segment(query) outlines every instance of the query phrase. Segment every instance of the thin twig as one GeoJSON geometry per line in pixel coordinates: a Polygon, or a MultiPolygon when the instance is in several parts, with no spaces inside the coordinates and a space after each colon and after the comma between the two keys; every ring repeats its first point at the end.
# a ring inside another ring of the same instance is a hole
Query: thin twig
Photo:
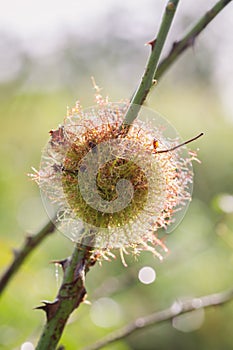
{"type": "Polygon", "coordinates": [[[49,235],[55,231],[55,226],[50,220],[45,226],[34,235],[31,235],[27,236],[23,245],[19,250],[14,250],[14,255],[12,263],[11,263],[3,274],[0,279],[0,296],[3,291],[4,291],[11,279],[14,275],[19,269],[25,260],[34,249],[49,235]]]}
{"type": "Polygon", "coordinates": [[[182,301],[183,300],[176,301],[168,308],[158,312],[136,319],[135,321],[116,331],[111,333],[104,338],[97,341],[96,343],[86,347],[82,350],[96,350],[101,349],[106,346],[117,341],[121,340],[138,331],[146,328],[150,326],[154,326],[160,324],[164,322],[171,321],[174,317],[199,309],[207,308],[215,306],[219,306],[233,299],[233,289],[229,289],[231,290],[221,292],[221,293],[212,294],[188,300],[182,301]]]}
{"type": "Polygon", "coordinates": [[[174,42],[172,48],[166,57],[161,61],[155,74],[153,79],[159,80],[163,75],[172,65],[179,57],[185,50],[194,45],[195,41],[198,36],[206,27],[219,13],[219,12],[223,10],[225,6],[226,6],[233,0],[221,0],[215,4],[212,8],[203,15],[200,19],[184,37],[180,40],[174,42]]]}
{"type": "Polygon", "coordinates": [[[157,38],[149,43],[151,46],[151,53],[144,73],[138,88],[130,103],[128,110],[127,110],[121,130],[128,130],[128,126],[136,119],[140,109],[140,106],[142,106],[151,88],[154,84],[154,78],[158,64],[159,59],[164,45],[170,28],[178,5],[179,0],[169,0],[165,8],[165,10],[160,27],[157,38]]]}

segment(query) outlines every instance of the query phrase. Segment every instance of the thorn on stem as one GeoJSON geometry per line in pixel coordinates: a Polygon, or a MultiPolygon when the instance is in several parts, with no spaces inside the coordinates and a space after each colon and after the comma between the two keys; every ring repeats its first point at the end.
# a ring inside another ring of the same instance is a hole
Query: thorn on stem
{"type": "Polygon", "coordinates": [[[57,298],[54,302],[44,301],[41,302],[45,304],[40,306],[33,308],[37,310],[41,310],[45,311],[46,315],[48,321],[53,318],[54,314],[55,314],[57,309],[59,305],[59,301],[57,298]]]}
{"type": "Polygon", "coordinates": [[[190,38],[187,43],[187,47],[192,46],[194,46],[196,38],[195,36],[194,36],[190,38]]]}
{"type": "MultiPolygon", "coordinates": [[[[184,51],[189,47],[190,47],[194,46],[196,38],[196,36],[193,36],[189,38],[179,50],[179,54],[180,53],[184,51]]],[[[173,41],[172,47],[169,53],[170,56],[174,51],[175,51],[177,47],[182,44],[182,41],[175,41],[174,43],[173,41]]]]}
{"type": "Polygon", "coordinates": [[[19,256],[19,250],[14,248],[12,249],[12,253],[15,259],[19,256]]]}
{"type": "Polygon", "coordinates": [[[31,235],[27,235],[26,237],[26,241],[28,245],[32,245],[31,244],[33,240],[33,236],[31,235]]]}
{"type": "Polygon", "coordinates": [[[146,45],[150,45],[152,50],[154,49],[157,39],[154,39],[146,43],[146,45]]]}
{"type": "Polygon", "coordinates": [[[172,45],[172,47],[169,53],[170,54],[174,51],[180,42],[181,41],[174,41],[172,45]]]}
{"type": "Polygon", "coordinates": [[[60,260],[55,260],[51,261],[51,263],[57,264],[61,266],[64,273],[69,263],[69,260],[71,259],[67,258],[66,259],[60,260]]]}

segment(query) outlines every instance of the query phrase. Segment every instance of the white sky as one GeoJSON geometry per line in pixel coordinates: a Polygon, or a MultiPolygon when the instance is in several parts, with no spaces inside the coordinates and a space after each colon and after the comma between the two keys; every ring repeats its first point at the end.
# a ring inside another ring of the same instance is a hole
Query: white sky
{"type": "MultiPolygon", "coordinates": [[[[138,38],[137,31],[148,33],[148,38],[151,38],[159,24],[162,12],[167,0],[35,0],[0,0],[0,32],[12,34],[18,36],[30,50],[35,50],[37,46],[42,50],[54,45],[65,33],[74,32],[81,36],[95,35],[97,37],[101,37],[101,33],[107,30],[102,23],[102,19],[109,15],[109,21],[111,24],[111,11],[124,16],[130,14],[127,19],[127,23],[130,29],[134,31],[134,36],[138,38]],[[96,23],[99,30],[96,31],[96,23]]],[[[194,15],[197,19],[218,0],[181,0],[178,9],[177,17],[183,17],[188,14],[194,15]]],[[[233,1],[215,20],[215,25],[208,26],[207,31],[211,28],[215,32],[220,28],[222,39],[224,33],[225,40],[232,40],[233,16],[233,1]]],[[[179,21],[174,21],[174,29],[179,21]]],[[[174,33],[173,29],[170,33],[174,33]]]]}
{"type": "MultiPolygon", "coordinates": [[[[133,32],[136,38],[138,32],[145,32],[149,40],[153,36],[160,21],[162,11],[166,2],[165,0],[35,0],[0,0],[0,32],[7,33],[15,35],[21,39],[27,49],[35,51],[53,49],[65,33],[74,32],[81,36],[89,35],[93,35],[98,38],[107,29],[103,27],[102,19],[109,15],[109,21],[111,21],[111,16],[108,11],[119,13],[123,16],[129,12],[130,16],[126,19],[129,27],[133,32]]],[[[229,92],[224,96],[230,96],[229,100],[233,111],[233,101],[232,97],[233,91],[232,83],[233,69],[232,65],[233,55],[232,33],[233,25],[233,1],[222,12],[206,30],[202,34],[203,41],[216,40],[216,75],[226,86],[229,92]]],[[[195,18],[197,19],[218,0],[181,0],[179,6],[176,19],[187,14],[194,14],[195,18]]],[[[174,21],[174,30],[179,22],[179,21],[174,21]]],[[[171,36],[176,31],[172,30],[171,36]]]]}
{"type": "MultiPolygon", "coordinates": [[[[8,0],[6,1],[0,0],[1,7],[0,16],[0,29],[3,29],[7,31],[15,32],[22,37],[26,38],[39,33],[39,32],[43,35],[47,33],[52,33],[62,27],[66,27],[70,28],[77,27],[82,31],[86,30],[88,31],[93,21],[105,15],[110,9],[115,7],[116,5],[125,8],[131,8],[133,13],[137,12],[141,13],[144,8],[144,14],[147,8],[147,4],[151,4],[151,0],[138,1],[106,0],[97,1],[93,0],[87,0],[83,1],[79,0],[42,0],[38,1],[26,0],[8,0]]],[[[157,5],[162,4],[163,0],[157,0],[157,5]]]]}
{"type": "MultiPolygon", "coordinates": [[[[161,14],[162,9],[167,1],[163,0],[89,0],[17,0],[0,0],[1,9],[0,14],[0,30],[9,31],[17,34],[21,37],[26,38],[40,34],[42,35],[53,34],[60,28],[77,28],[83,32],[85,30],[89,31],[91,27],[93,20],[98,20],[110,10],[116,7],[121,9],[122,13],[127,9],[130,9],[130,14],[134,17],[145,18],[149,21],[161,14]],[[152,8],[153,12],[151,13],[152,8]]],[[[179,7],[184,12],[190,10],[196,13],[203,13],[203,8],[207,9],[217,1],[213,0],[181,0],[179,7]]]]}

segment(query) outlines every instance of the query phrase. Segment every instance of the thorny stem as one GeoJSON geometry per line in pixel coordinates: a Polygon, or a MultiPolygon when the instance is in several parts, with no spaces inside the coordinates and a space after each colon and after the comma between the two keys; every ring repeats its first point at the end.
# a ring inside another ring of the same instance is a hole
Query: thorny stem
{"type": "Polygon", "coordinates": [[[195,41],[198,36],[205,28],[219,13],[225,6],[229,4],[232,0],[220,0],[208,11],[200,19],[184,37],[180,40],[174,42],[171,50],[165,58],[161,61],[155,74],[153,79],[159,80],[161,77],[172,65],[184,51],[194,44],[195,41]]]}
{"type": "Polygon", "coordinates": [[[184,301],[180,300],[176,301],[168,308],[158,312],[136,319],[135,321],[116,331],[111,333],[104,338],[91,345],[84,348],[83,350],[97,350],[102,348],[110,344],[123,339],[136,332],[142,329],[169,321],[173,320],[174,317],[199,309],[212,307],[215,306],[219,306],[233,299],[233,289],[219,293],[204,296],[184,301]]]}
{"type": "Polygon", "coordinates": [[[179,0],[169,0],[166,6],[161,25],[158,34],[157,38],[150,43],[152,50],[143,76],[139,86],[135,94],[130,103],[130,105],[126,113],[124,121],[121,129],[125,130],[125,127],[127,131],[129,125],[133,123],[137,116],[139,112],[140,108],[143,104],[151,88],[155,84],[154,78],[158,64],[158,62],[170,28],[179,2],[179,0]]]}
{"type": "Polygon", "coordinates": [[[84,299],[86,294],[85,283],[85,276],[91,266],[95,265],[96,259],[92,254],[92,249],[90,246],[77,244],[70,258],[57,262],[62,266],[64,274],[63,280],[55,301],[51,302],[44,301],[44,305],[36,308],[46,311],[47,321],[37,346],[35,350],[54,350],[56,347],[62,334],[63,330],[70,315],[79,305],[84,299]]]}
{"type": "Polygon", "coordinates": [[[3,291],[4,291],[11,279],[14,275],[19,269],[25,260],[34,249],[47,237],[52,233],[55,231],[55,226],[50,220],[45,226],[34,235],[27,236],[23,245],[21,249],[17,250],[14,250],[14,255],[12,263],[9,266],[3,274],[0,279],[0,296],[3,291]]]}

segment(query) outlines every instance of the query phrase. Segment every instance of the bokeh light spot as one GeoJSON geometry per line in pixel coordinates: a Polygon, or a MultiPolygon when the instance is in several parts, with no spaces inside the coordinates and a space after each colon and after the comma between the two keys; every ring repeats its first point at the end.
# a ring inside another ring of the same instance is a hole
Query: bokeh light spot
{"type": "Polygon", "coordinates": [[[122,319],[122,315],[121,310],[118,304],[113,300],[109,298],[101,298],[94,302],[93,304],[90,311],[90,315],[93,323],[100,327],[107,328],[117,325],[121,320],[122,319]]]}
{"type": "Polygon", "coordinates": [[[233,211],[233,195],[225,194],[221,196],[220,195],[219,202],[219,206],[222,211],[226,213],[232,213],[233,211]]]}
{"type": "Polygon", "coordinates": [[[35,349],[33,344],[30,342],[26,342],[22,344],[20,350],[34,350],[35,349]]]}
{"type": "Polygon", "coordinates": [[[156,274],[155,270],[152,267],[146,266],[142,268],[141,268],[138,274],[138,277],[141,283],[146,284],[150,284],[154,282],[156,278],[156,274]]]}
{"type": "Polygon", "coordinates": [[[204,309],[199,309],[191,312],[174,317],[172,321],[172,324],[174,328],[185,333],[194,331],[200,328],[202,325],[204,321],[205,315],[204,309]]]}

